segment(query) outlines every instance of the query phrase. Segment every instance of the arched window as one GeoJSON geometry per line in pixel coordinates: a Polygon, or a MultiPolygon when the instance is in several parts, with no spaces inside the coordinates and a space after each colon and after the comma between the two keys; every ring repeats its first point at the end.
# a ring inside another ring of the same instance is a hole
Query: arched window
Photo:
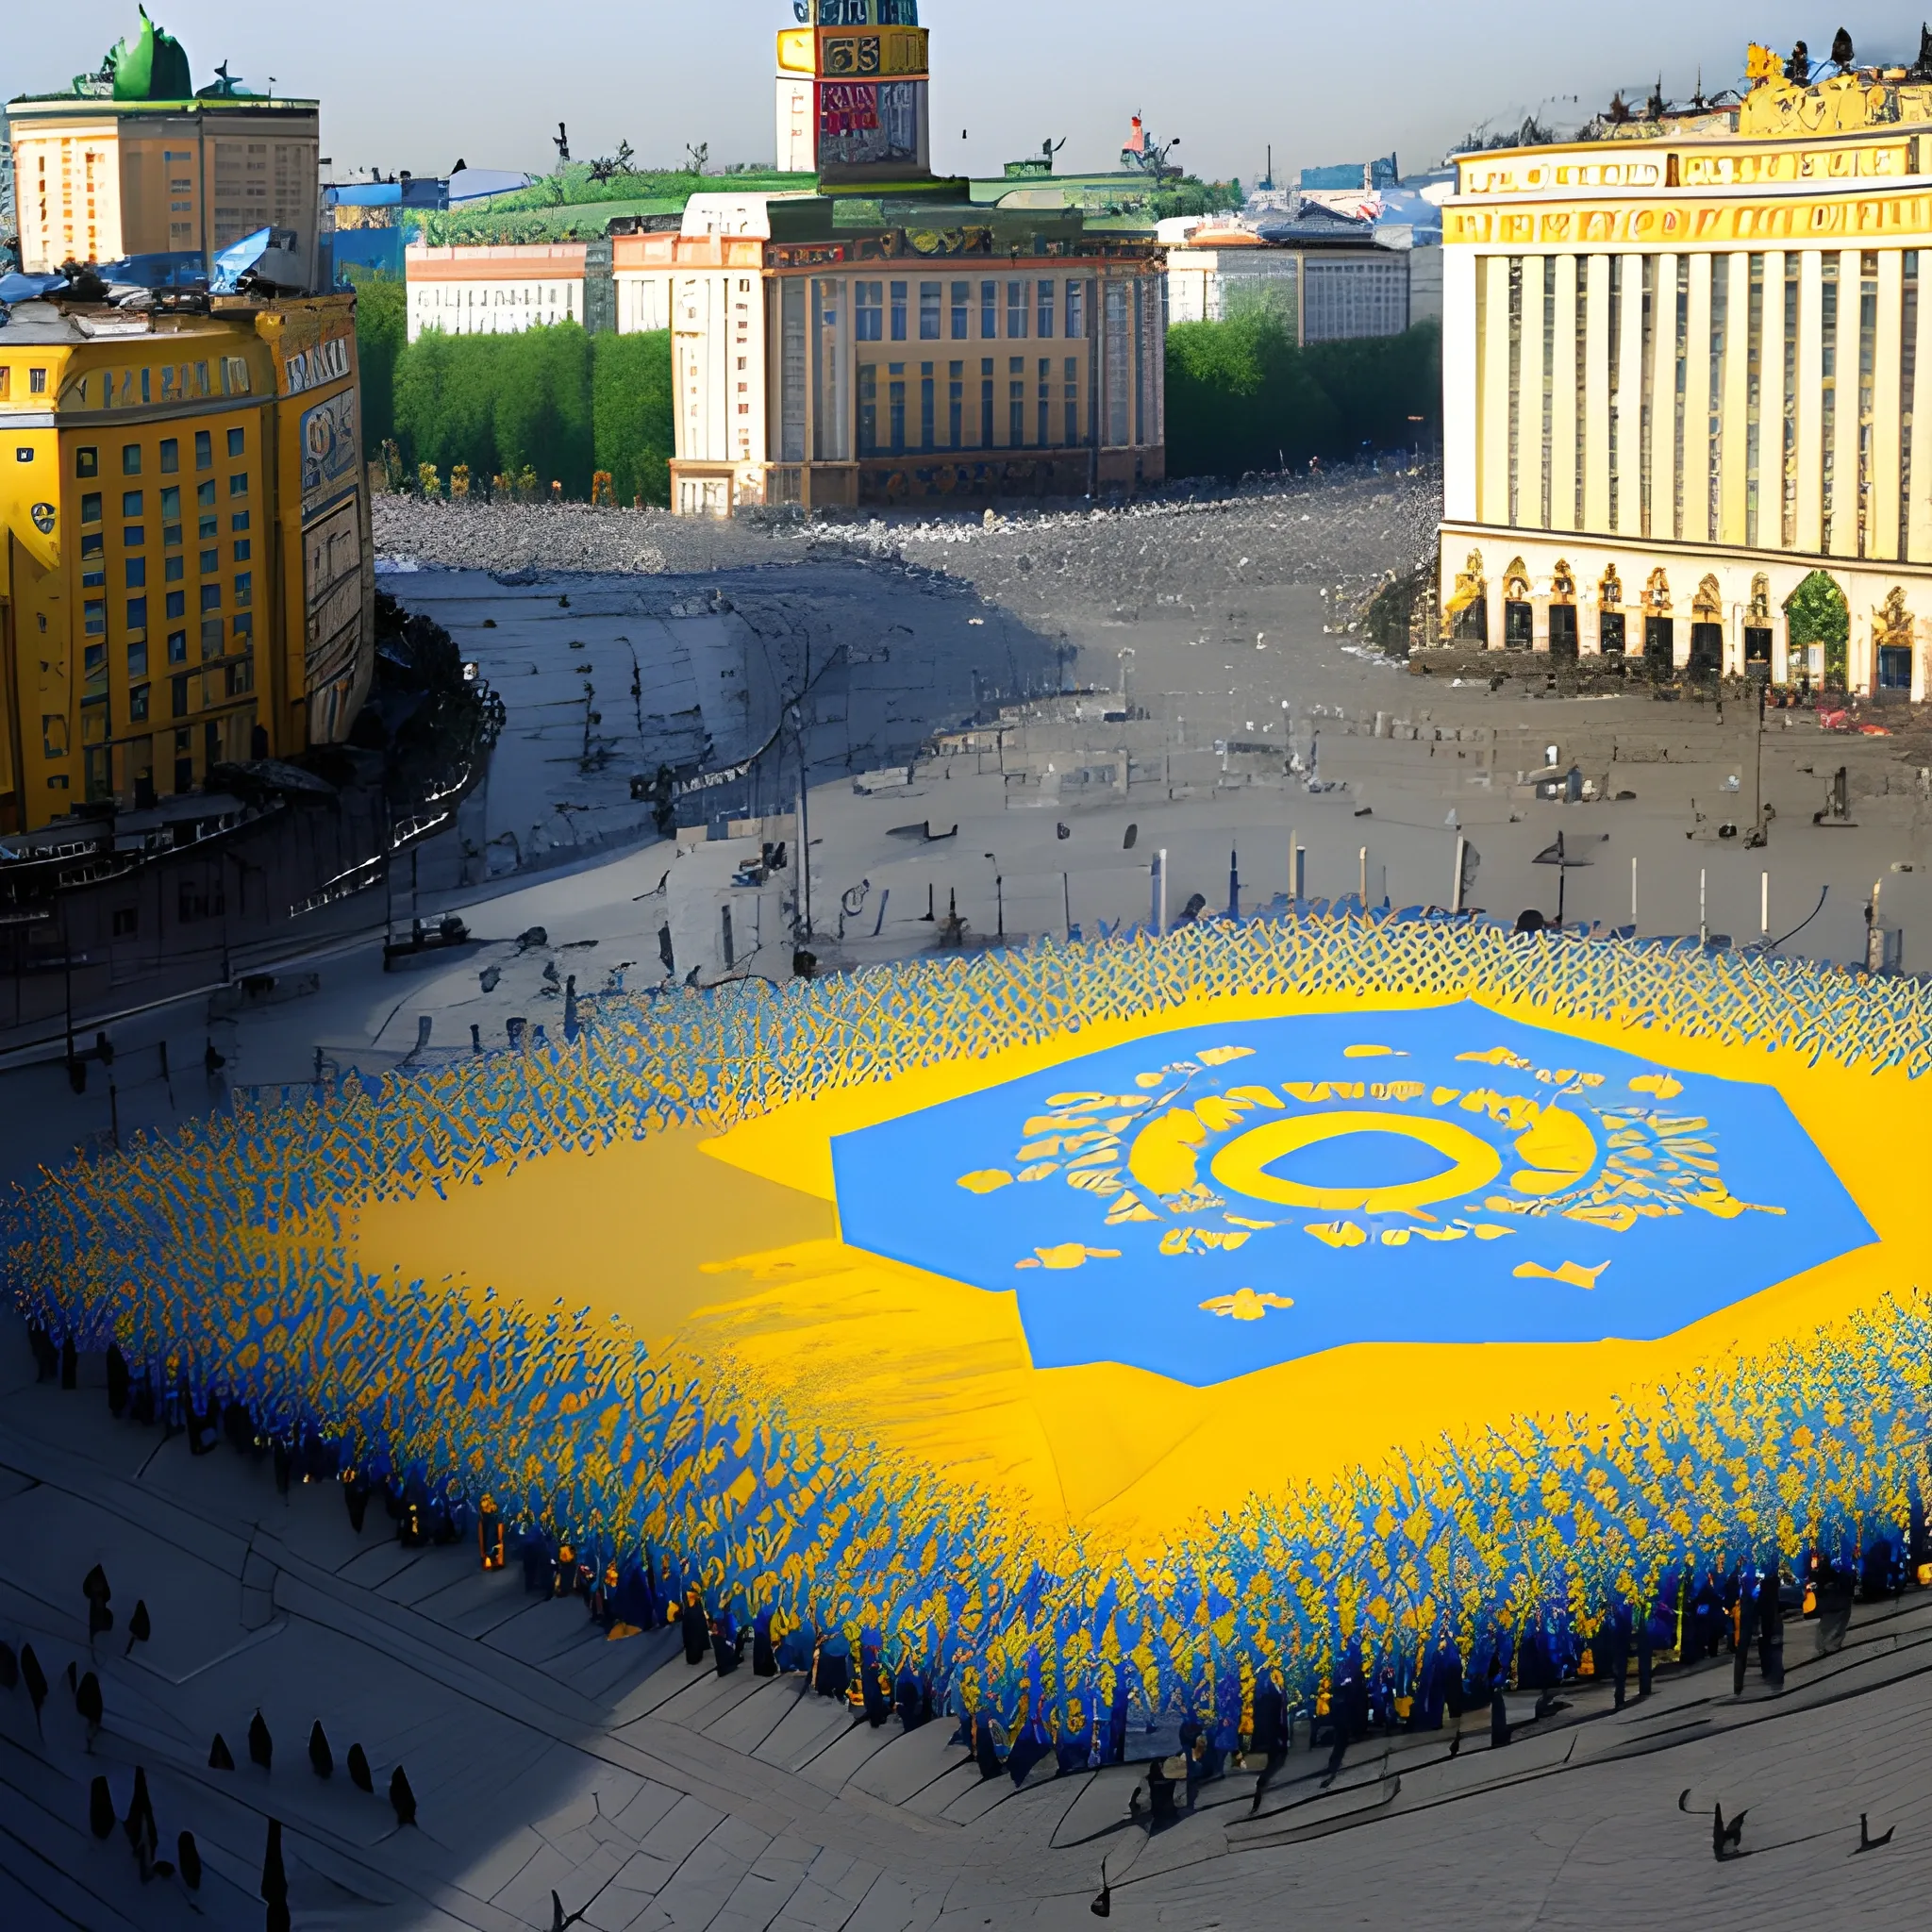
{"type": "Polygon", "coordinates": [[[1507,649],[1527,650],[1533,643],[1533,613],[1530,602],[1530,584],[1524,560],[1520,557],[1511,560],[1505,573],[1504,585],[1505,608],[1504,644],[1507,649]]]}
{"type": "Polygon", "coordinates": [[[1705,575],[1693,597],[1690,654],[1687,668],[1692,678],[1711,679],[1722,675],[1724,659],[1723,607],[1720,587],[1714,575],[1705,575]]]}
{"type": "Polygon", "coordinates": [[[1551,598],[1548,614],[1548,647],[1551,658],[1573,660],[1578,656],[1578,640],[1574,577],[1566,560],[1558,559],[1553,574],[1551,598]]]}
{"type": "Polygon", "coordinates": [[[1874,650],[1873,695],[1882,700],[1900,701],[1909,699],[1913,682],[1913,620],[1905,604],[1903,589],[1895,585],[1889,592],[1882,607],[1872,614],[1874,650]]]}
{"type": "Polygon", "coordinates": [[[1604,656],[1623,658],[1626,652],[1625,613],[1622,608],[1623,592],[1618,572],[1613,565],[1607,569],[1599,586],[1599,652],[1604,656]]]}
{"type": "Polygon", "coordinates": [[[1674,661],[1674,622],[1671,614],[1671,592],[1666,574],[1660,566],[1651,574],[1643,591],[1644,629],[1643,655],[1645,664],[1655,677],[1670,676],[1674,661]]]}

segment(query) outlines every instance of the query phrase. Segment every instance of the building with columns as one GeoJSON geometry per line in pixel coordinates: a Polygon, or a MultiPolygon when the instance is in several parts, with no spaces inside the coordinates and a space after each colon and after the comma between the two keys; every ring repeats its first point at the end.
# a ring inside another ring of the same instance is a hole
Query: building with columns
{"type": "Polygon", "coordinates": [[[1457,195],[1444,206],[1444,508],[1441,570],[1444,638],[1494,649],[1641,658],[1651,672],[1743,675],[1885,698],[1923,698],[1932,622],[1932,303],[1922,300],[1922,275],[1932,274],[1932,76],[1899,69],[1841,74],[1815,86],[1786,77],[1776,56],[1752,49],[1753,87],[1738,108],[1610,126],[1599,140],[1460,157],[1457,195]]]}

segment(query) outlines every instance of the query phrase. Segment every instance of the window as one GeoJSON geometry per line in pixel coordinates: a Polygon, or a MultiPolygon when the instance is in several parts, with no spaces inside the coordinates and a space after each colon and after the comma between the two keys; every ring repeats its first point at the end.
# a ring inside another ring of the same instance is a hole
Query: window
{"type": "Polygon", "coordinates": [[[185,631],[179,630],[168,633],[166,648],[168,662],[172,665],[182,664],[187,661],[187,637],[185,631]]]}
{"type": "MultiPolygon", "coordinates": [[[[207,541],[214,540],[218,534],[219,519],[215,515],[204,515],[198,519],[197,533],[199,541],[207,541]]],[[[214,567],[209,564],[204,564],[204,570],[214,567]]]]}
{"type": "Polygon", "coordinates": [[[211,433],[207,431],[196,431],[195,436],[195,465],[197,472],[212,468],[211,433]]]}
{"type": "Polygon", "coordinates": [[[200,607],[203,612],[218,610],[222,608],[222,589],[219,581],[202,584],[200,595],[200,607]]]}
{"type": "Polygon", "coordinates": [[[906,404],[905,363],[891,363],[888,370],[889,416],[891,452],[895,454],[903,453],[906,447],[906,404]]]}
{"type": "Polygon", "coordinates": [[[1043,447],[1051,444],[1052,361],[1042,357],[1038,363],[1037,412],[1038,442],[1043,447]]]}
{"type": "Polygon", "coordinates": [[[130,938],[139,934],[139,908],[120,908],[113,910],[111,925],[112,936],[116,938],[130,938]]]}
{"type": "Polygon", "coordinates": [[[137,525],[123,526],[123,540],[124,547],[137,549],[144,546],[144,526],[137,525]]]}
{"type": "Polygon", "coordinates": [[[243,608],[248,607],[252,602],[252,572],[241,572],[236,575],[234,581],[234,591],[236,606],[243,608]]]}
{"type": "Polygon", "coordinates": [[[929,451],[936,447],[936,402],[935,365],[929,361],[921,364],[921,448],[929,451]]]}
{"type": "Polygon", "coordinates": [[[949,364],[948,446],[957,450],[962,445],[963,425],[963,361],[954,361],[949,364]]]}
{"type": "Polygon", "coordinates": [[[47,390],[47,370],[43,367],[33,367],[28,370],[28,390],[31,394],[44,394],[47,390]]]}
{"type": "MultiPolygon", "coordinates": [[[[85,696],[93,697],[105,694],[107,684],[107,647],[103,642],[85,645],[83,656],[85,696]]],[[[84,721],[84,733],[91,737],[95,735],[93,715],[84,721]]]]}
{"type": "Polygon", "coordinates": [[[159,469],[162,474],[174,474],[179,471],[179,448],[178,440],[170,438],[162,440],[159,445],[159,469]]]}
{"type": "Polygon", "coordinates": [[[1049,279],[1042,279],[1038,284],[1037,298],[1037,334],[1041,339],[1050,339],[1054,336],[1057,307],[1057,284],[1049,279]]]}
{"type": "Polygon", "coordinates": [[[920,293],[920,339],[924,341],[937,341],[941,339],[943,285],[938,282],[921,283],[920,293]]]}
{"type": "Polygon", "coordinates": [[[177,620],[185,617],[186,608],[185,591],[171,591],[166,592],[165,603],[165,615],[168,620],[177,620]]]}
{"type": "Polygon", "coordinates": [[[248,540],[240,540],[232,544],[233,561],[238,564],[250,561],[251,544],[248,540]]]}
{"type": "Polygon", "coordinates": [[[951,284],[951,338],[956,341],[967,340],[969,335],[971,282],[956,281],[951,284]]]}
{"type": "Polygon", "coordinates": [[[160,513],[164,520],[178,519],[181,510],[180,489],[177,485],[165,487],[159,493],[159,504],[160,513]]]}
{"type": "Polygon", "coordinates": [[[145,558],[127,558],[124,564],[125,588],[142,588],[145,586],[145,558]]]}
{"type": "MultiPolygon", "coordinates": [[[[185,575],[185,558],[177,554],[169,556],[164,558],[164,581],[172,583],[182,581],[185,575]]],[[[177,525],[175,535],[175,541],[178,544],[179,535],[177,525]]]]}
{"type": "Polygon", "coordinates": [[[75,474],[77,477],[93,477],[98,475],[98,448],[83,446],[75,450],[75,474]]]}
{"type": "Polygon", "coordinates": [[[249,612],[234,617],[233,629],[236,650],[252,650],[253,625],[253,616],[249,612]]]}
{"type": "Polygon", "coordinates": [[[128,715],[131,723],[139,723],[146,721],[149,715],[150,686],[144,683],[130,688],[128,695],[128,715]]]}
{"type": "Polygon", "coordinates": [[[227,431],[226,444],[227,454],[230,458],[242,457],[245,452],[245,429],[234,426],[227,431]]]}
{"type": "Polygon", "coordinates": [[[128,643],[126,654],[127,672],[131,680],[145,676],[148,663],[148,647],[144,641],[128,643]]]}
{"type": "Polygon", "coordinates": [[[81,521],[82,525],[100,524],[103,516],[103,498],[99,492],[84,493],[81,502],[81,521]]]}
{"type": "Polygon", "coordinates": [[[197,486],[196,501],[199,507],[212,508],[216,503],[215,484],[211,478],[197,486]]]}
{"type": "Polygon", "coordinates": [[[143,513],[143,496],[142,491],[130,491],[123,492],[122,514],[125,519],[140,518],[143,513]]]}
{"type": "Polygon", "coordinates": [[[868,363],[860,366],[858,373],[858,450],[861,455],[875,454],[877,447],[877,428],[876,365],[868,363]]]}
{"type": "Polygon", "coordinates": [[[199,557],[199,573],[205,575],[216,573],[220,567],[220,556],[218,548],[203,549],[199,557]]]}
{"type": "Polygon", "coordinates": [[[221,916],[225,909],[224,894],[218,874],[211,889],[206,880],[181,879],[178,889],[177,908],[180,923],[187,924],[221,916]]]}
{"type": "MultiPolygon", "coordinates": [[[[191,678],[186,675],[175,675],[171,680],[171,715],[175,718],[187,717],[190,712],[190,697],[191,678]]],[[[176,790],[187,790],[192,780],[184,784],[177,775],[176,790]]]]}
{"type": "Polygon", "coordinates": [[[883,283],[860,281],[855,284],[855,323],[856,340],[862,341],[878,341],[883,338],[883,283]]]}
{"type": "Polygon", "coordinates": [[[231,698],[246,694],[253,690],[253,666],[252,659],[245,658],[238,662],[229,663],[225,673],[225,686],[226,695],[231,698]]]}
{"type": "Polygon", "coordinates": [[[139,476],[142,473],[142,450],[140,444],[125,444],[122,449],[122,470],[125,476],[139,476]]]}
{"type": "Polygon", "coordinates": [[[245,532],[250,528],[249,511],[244,509],[231,515],[230,523],[231,532],[245,532]]]}
{"type": "Polygon", "coordinates": [[[229,494],[231,498],[247,495],[249,488],[249,479],[247,472],[241,472],[231,475],[229,482],[229,494]]]}
{"type": "Polygon", "coordinates": [[[1084,339],[1086,331],[1085,284],[1077,281],[1069,281],[1066,286],[1065,298],[1066,323],[1064,333],[1068,339],[1084,339]]]}
{"type": "Polygon", "coordinates": [[[220,658],[223,655],[223,625],[220,617],[204,618],[200,627],[201,658],[205,661],[220,658]]]}
{"type": "Polygon", "coordinates": [[[147,624],[147,599],[143,596],[128,598],[125,602],[125,626],[130,631],[144,631],[147,624]]]}
{"type": "Polygon", "coordinates": [[[983,280],[980,285],[981,325],[980,332],[982,339],[988,341],[996,340],[998,333],[998,284],[991,280],[983,280]]]}
{"type": "Polygon", "coordinates": [[[1008,445],[1014,447],[1024,446],[1025,440],[1025,363],[1023,358],[1012,358],[1009,362],[1008,405],[1008,445]]]}
{"type": "Polygon", "coordinates": [[[994,361],[988,357],[981,361],[980,441],[982,447],[989,448],[994,446],[994,361]]]}
{"type": "Polygon", "coordinates": [[[84,632],[91,636],[104,636],[107,628],[105,601],[101,599],[89,599],[84,601],[84,632]]]}
{"type": "Polygon", "coordinates": [[[1027,285],[1024,281],[1015,280],[1007,284],[1007,335],[1009,340],[1024,340],[1028,334],[1027,299],[1027,285]]]}
{"type": "Polygon", "coordinates": [[[908,339],[908,283],[895,281],[891,284],[891,340],[901,342],[908,339]]]}

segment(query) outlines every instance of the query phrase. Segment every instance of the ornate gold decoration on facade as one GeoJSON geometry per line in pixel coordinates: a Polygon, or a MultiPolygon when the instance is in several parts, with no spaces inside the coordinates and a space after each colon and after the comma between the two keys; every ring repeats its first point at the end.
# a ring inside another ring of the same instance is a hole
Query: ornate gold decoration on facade
{"type": "Polygon", "coordinates": [[[1445,641],[1455,635],[1462,613],[1486,598],[1487,590],[1480,552],[1472,550],[1468,555],[1465,568],[1457,574],[1454,591],[1442,609],[1441,630],[1445,641]]]}
{"type": "Polygon", "coordinates": [[[1671,607],[1671,593],[1666,572],[1659,566],[1651,573],[1642,594],[1641,606],[1649,614],[1661,615],[1669,613],[1671,607]]]}
{"type": "Polygon", "coordinates": [[[1692,601],[1692,615],[1695,620],[1705,622],[1721,621],[1723,612],[1722,594],[1716,575],[1707,574],[1700,581],[1692,601]]]}
{"type": "Polygon", "coordinates": [[[1768,575],[1760,573],[1753,576],[1748,616],[1754,624],[1768,624],[1771,619],[1770,588],[1768,575]]]}
{"type": "Polygon", "coordinates": [[[1614,564],[1606,569],[1599,587],[1599,602],[1605,608],[1615,608],[1621,607],[1623,599],[1621,580],[1614,564]]]}
{"type": "Polygon", "coordinates": [[[1574,603],[1575,586],[1574,575],[1566,560],[1559,558],[1555,568],[1552,583],[1552,600],[1560,603],[1574,603]]]}
{"type": "Polygon", "coordinates": [[[1873,611],[1874,646],[1910,646],[1913,641],[1913,619],[1906,605],[1903,588],[1895,585],[1888,593],[1881,608],[1873,611]]]}
{"type": "Polygon", "coordinates": [[[1520,556],[1511,559],[1504,574],[1504,595],[1507,602],[1527,602],[1531,594],[1529,576],[1524,558],[1520,556]]]}

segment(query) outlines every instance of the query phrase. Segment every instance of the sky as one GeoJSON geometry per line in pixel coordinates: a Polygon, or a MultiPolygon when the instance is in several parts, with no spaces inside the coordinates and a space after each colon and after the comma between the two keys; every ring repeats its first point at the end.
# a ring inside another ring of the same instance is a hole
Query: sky
{"type": "MultiPolygon", "coordinates": [[[[1651,0],[1612,8],[1493,0],[1473,7],[1317,6],[1287,0],[925,0],[921,20],[932,29],[934,168],[982,175],[1063,138],[1062,168],[1110,168],[1137,111],[1195,174],[1255,182],[1273,145],[1276,180],[1291,181],[1299,168],[1396,153],[1406,173],[1431,166],[1474,128],[1517,126],[1526,111],[1568,126],[1622,91],[1641,101],[1661,72],[1667,98],[1738,84],[1749,38],[1786,52],[1798,37],[1822,59],[1840,23],[1849,26],[1862,58],[1915,57],[1918,24],[1905,14],[1807,20],[1786,9],[1709,0],[1690,10],[1651,0]]],[[[682,165],[687,143],[708,142],[711,163],[772,161],[775,32],[792,23],[791,0],[337,0],[325,7],[155,0],[155,16],[185,44],[198,86],[221,59],[250,84],[322,100],[323,148],[338,179],[358,168],[443,174],[456,162],[537,171],[550,166],[557,122],[567,122],[573,156],[590,159],[628,140],[641,163],[682,165]]],[[[0,35],[0,96],[62,89],[136,23],[135,0],[66,0],[36,10],[33,32],[0,35]]]]}

